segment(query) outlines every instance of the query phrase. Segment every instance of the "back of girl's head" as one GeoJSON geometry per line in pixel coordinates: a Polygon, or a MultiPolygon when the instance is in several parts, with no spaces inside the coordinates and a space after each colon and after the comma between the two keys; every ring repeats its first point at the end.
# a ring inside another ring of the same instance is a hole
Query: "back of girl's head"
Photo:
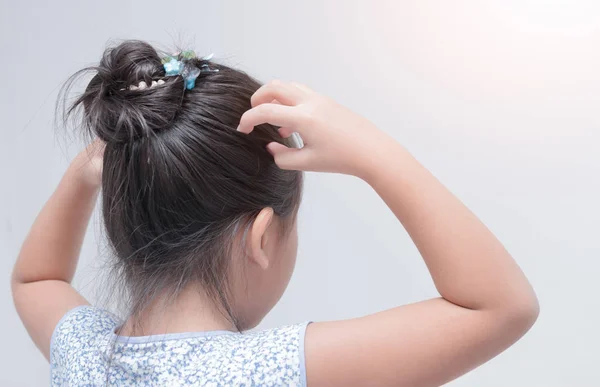
{"type": "Polygon", "coordinates": [[[228,273],[235,236],[249,226],[256,215],[264,208],[270,207],[282,220],[281,236],[285,236],[294,219],[300,201],[302,178],[301,172],[278,169],[264,145],[272,141],[284,142],[274,126],[264,125],[257,127],[251,135],[240,134],[236,129],[242,114],[251,107],[250,98],[261,85],[243,72],[203,59],[190,59],[190,63],[199,68],[211,69],[200,73],[194,88],[187,91],[182,76],[166,76],[159,53],[149,44],[139,41],[127,41],[106,50],[98,66],[88,69],[96,72],[84,92],[67,111],[68,115],[80,110],[83,125],[89,132],[106,143],[103,165],[102,188],[102,211],[108,239],[116,257],[118,271],[124,281],[133,313],[138,312],[156,296],[165,292],[173,295],[191,283],[199,283],[235,322],[228,296],[228,273]],[[131,89],[142,81],[149,85],[160,80],[160,84],[150,88],[131,89]]]}

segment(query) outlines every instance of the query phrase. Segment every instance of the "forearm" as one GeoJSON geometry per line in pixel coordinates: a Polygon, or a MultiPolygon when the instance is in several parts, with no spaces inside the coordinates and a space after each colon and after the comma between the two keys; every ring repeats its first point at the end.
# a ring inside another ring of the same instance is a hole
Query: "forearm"
{"type": "Polygon", "coordinates": [[[521,303],[527,308],[536,308],[536,298],[526,278],[516,263],[502,245],[486,227],[453,195],[430,173],[397,143],[383,147],[376,162],[365,175],[365,179],[375,189],[401,222],[413,240],[423,257],[439,292],[446,300],[463,307],[476,310],[510,307],[515,307],[521,303]]]}
{"type": "Polygon", "coordinates": [[[73,163],[66,172],[56,190],[45,205],[35,221],[22,247],[13,272],[13,283],[28,283],[46,280],[59,280],[67,282],[71,281],[75,272],[79,254],[89,220],[95,204],[99,189],[98,185],[91,184],[80,177],[81,163],[73,163]]]}

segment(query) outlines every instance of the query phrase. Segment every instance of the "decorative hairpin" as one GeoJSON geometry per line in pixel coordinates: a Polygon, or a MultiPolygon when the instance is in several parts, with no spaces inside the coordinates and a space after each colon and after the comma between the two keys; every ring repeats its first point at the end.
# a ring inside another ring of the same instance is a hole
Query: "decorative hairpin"
{"type": "MultiPolygon", "coordinates": [[[[170,56],[164,57],[162,61],[166,76],[174,76],[181,75],[184,80],[186,89],[189,90],[194,88],[197,77],[203,72],[218,72],[219,70],[210,68],[207,63],[204,63],[199,67],[189,61],[195,59],[196,55],[194,51],[189,50],[170,56]]],[[[213,58],[213,54],[200,58],[201,61],[208,61],[213,58]]]]}
{"type": "MultiPolygon", "coordinates": [[[[211,69],[207,62],[213,58],[214,54],[210,54],[199,59],[203,62],[199,68],[189,60],[196,59],[195,51],[189,50],[162,58],[162,62],[166,76],[176,76],[181,75],[184,80],[186,89],[190,90],[194,88],[197,77],[203,72],[218,72],[220,69],[211,69]]],[[[154,87],[165,84],[164,80],[161,79],[157,81],[153,80],[149,85],[145,81],[141,81],[138,85],[132,85],[127,88],[129,90],[142,90],[154,88],[154,87]]]]}

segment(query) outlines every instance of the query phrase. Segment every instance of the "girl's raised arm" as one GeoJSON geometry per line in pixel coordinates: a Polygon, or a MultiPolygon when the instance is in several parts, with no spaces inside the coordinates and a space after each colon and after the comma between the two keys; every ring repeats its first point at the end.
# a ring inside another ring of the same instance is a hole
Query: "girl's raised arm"
{"type": "Polygon", "coordinates": [[[88,223],[96,201],[101,183],[101,164],[104,145],[97,140],[76,157],[69,167],[59,185],[36,219],[22,247],[13,271],[11,284],[15,306],[28,332],[36,345],[48,360],[52,333],[56,325],[65,313],[76,306],[88,303],[70,284],[75,272],[80,250],[88,223]]]}
{"type": "Polygon", "coordinates": [[[268,147],[280,168],[345,173],[360,177],[373,187],[407,230],[425,261],[441,297],[351,320],[313,323],[308,327],[305,340],[305,352],[308,386],[439,386],[465,373],[497,355],[515,342],[528,331],[538,316],[537,298],[525,276],[512,258],[490,231],[474,215],[399,144],[363,118],[301,85],[274,81],[260,89],[253,98],[253,108],[243,116],[238,130],[249,133],[255,125],[266,122],[283,127],[280,132],[284,137],[298,131],[306,144],[302,149],[290,149],[272,142],[268,147]]]}

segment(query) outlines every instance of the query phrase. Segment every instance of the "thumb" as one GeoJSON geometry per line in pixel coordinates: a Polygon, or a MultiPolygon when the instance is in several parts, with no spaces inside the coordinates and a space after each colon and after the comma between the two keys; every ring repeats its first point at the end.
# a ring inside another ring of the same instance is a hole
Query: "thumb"
{"type": "Polygon", "coordinates": [[[296,148],[290,148],[282,144],[276,142],[272,142],[267,145],[267,150],[273,155],[275,162],[281,169],[292,170],[304,170],[307,168],[308,160],[307,153],[308,149],[304,148],[300,149],[296,148]]]}

